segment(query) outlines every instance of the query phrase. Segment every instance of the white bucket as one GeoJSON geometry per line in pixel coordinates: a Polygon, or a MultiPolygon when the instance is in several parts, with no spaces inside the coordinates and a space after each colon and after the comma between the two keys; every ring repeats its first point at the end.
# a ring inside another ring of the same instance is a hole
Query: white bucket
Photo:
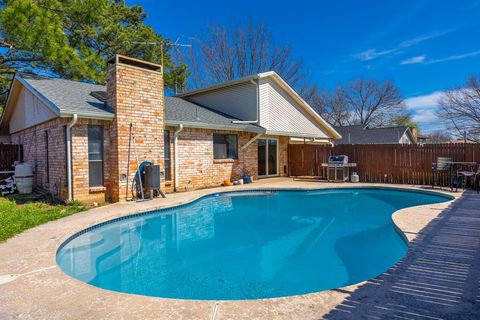
{"type": "Polygon", "coordinates": [[[33,183],[33,167],[30,165],[26,163],[20,163],[15,166],[15,172],[14,176],[15,182],[17,189],[20,194],[27,194],[32,193],[33,183]]]}

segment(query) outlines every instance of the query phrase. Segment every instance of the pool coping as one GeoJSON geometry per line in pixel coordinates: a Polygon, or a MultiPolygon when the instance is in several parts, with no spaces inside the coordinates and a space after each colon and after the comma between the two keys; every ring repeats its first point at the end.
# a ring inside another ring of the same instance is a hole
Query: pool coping
{"type": "MultiPolygon", "coordinates": [[[[127,212],[111,214],[99,222],[94,217],[70,229],[69,233],[56,238],[53,256],[51,248],[43,254],[49,254],[54,263],[52,270],[42,271],[48,283],[48,273],[55,272],[55,279],[72,291],[82,292],[84,299],[90,296],[104,297],[114,301],[122,300],[135,301],[134,305],[140,304],[157,306],[151,312],[145,311],[143,307],[139,307],[144,313],[134,313],[145,318],[157,318],[159,314],[168,319],[167,313],[177,318],[209,318],[209,315],[214,315],[219,319],[224,317],[229,318],[289,318],[294,314],[302,318],[317,318],[329,311],[350,293],[366,282],[363,282],[341,288],[294,296],[248,300],[184,300],[169,298],[150,297],[111,291],[92,286],[65,274],[56,263],[56,254],[59,247],[78,232],[117,219],[125,219],[137,214],[147,214],[144,206],[131,206],[127,212]],[[184,308],[190,309],[187,313],[184,308]]],[[[152,204],[146,211],[151,212],[162,210],[168,210],[197,201],[202,198],[214,194],[226,192],[248,191],[313,190],[356,188],[396,189],[418,192],[440,194],[453,199],[440,203],[404,208],[394,212],[392,216],[392,223],[409,242],[416,237],[409,232],[404,231],[409,228],[408,224],[417,219],[414,214],[425,209],[429,210],[433,208],[439,212],[449,206],[461,193],[453,194],[440,190],[426,190],[418,186],[371,184],[325,184],[321,183],[284,181],[284,186],[246,185],[241,188],[235,187],[207,189],[194,192],[185,197],[166,205],[161,200],[152,204]],[[409,211],[411,214],[402,214],[409,211]]],[[[0,302],[2,302],[3,288],[13,286],[19,279],[6,284],[0,284],[0,302]]],[[[109,310],[108,315],[126,315],[120,310],[109,310]]],[[[53,224],[76,219],[69,217],[52,222],[53,224]]],[[[0,244],[0,257],[2,257],[2,248],[15,240],[0,244]]],[[[102,312],[94,309],[90,315],[101,316],[102,312]]],[[[129,314],[136,309],[132,304],[129,314]]],[[[25,233],[32,233],[38,227],[28,231],[25,233]]],[[[426,223],[432,220],[427,217],[426,223]]],[[[23,234],[13,239],[21,238],[23,234]]],[[[111,305],[111,301],[104,304],[111,305]]]]}

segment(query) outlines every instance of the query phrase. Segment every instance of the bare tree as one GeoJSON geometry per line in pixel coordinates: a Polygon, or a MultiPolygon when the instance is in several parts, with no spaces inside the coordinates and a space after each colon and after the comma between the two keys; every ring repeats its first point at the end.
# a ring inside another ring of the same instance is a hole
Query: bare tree
{"type": "Polygon", "coordinates": [[[221,26],[214,26],[210,27],[206,36],[201,39],[195,39],[194,45],[187,59],[191,74],[189,86],[193,88],[203,87],[212,84],[235,79],[253,74],[272,70],[276,72],[288,83],[292,86],[298,85],[305,77],[302,62],[294,58],[291,47],[286,45],[276,45],[272,36],[268,31],[264,24],[251,22],[244,26],[229,27],[221,26]]]}
{"type": "Polygon", "coordinates": [[[427,143],[432,144],[443,143],[451,141],[452,139],[451,135],[447,134],[449,133],[447,132],[439,130],[438,131],[434,131],[428,134],[426,134],[427,139],[427,143]]]}
{"type": "Polygon", "coordinates": [[[390,125],[399,119],[399,117],[408,117],[408,114],[399,91],[391,81],[385,81],[379,84],[374,80],[367,80],[359,79],[349,83],[348,85],[340,85],[331,93],[324,91],[320,92],[315,85],[303,87],[300,93],[309,104],[323,117],[333,125],[337,126],[341,126],[357,124],[375,126],[381,126],[390,125]]]}
{"type": "Polygon", "coordinates": [[[471,76],[468,79],[464,87],[447,90],[440,99],[439,106],[438,116],[443,119],[448,121],[450,128],[456,131],[461,135],[466,131],[468,139],[478,142],[480,142],[480,76],[478,77],[471,76]]]}
{"type": "Polygon", "coordinates": [[[392,81],[385,81],[379,84],[374,80],[370,80],[359,79],[350,83],[345,90],[345,98],[352,117],[351,123],[374,126],[385,126],[398,116],[406,113],[406,109],[399,91],[392,81]]]}
{"type": "Polygon", "coordinates": [[[343,87],[339,86],[331,93],[325,90],[319,91],[317,85],[311,85],[309,86],[305,86],[300,90],[300,94],[310,106],[316,110],[321,116],[331,124],[335,126],[343,126],[351,124],[351,116],[346,99],[343,87]]]}

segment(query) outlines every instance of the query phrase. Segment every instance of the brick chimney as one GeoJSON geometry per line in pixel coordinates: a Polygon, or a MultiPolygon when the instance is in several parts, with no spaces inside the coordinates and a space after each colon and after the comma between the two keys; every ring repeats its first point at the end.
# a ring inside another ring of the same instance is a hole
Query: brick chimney
{"type": "Polygon", "coordinates": [[[138,158],[138,162],[149,161],[160,165],[163,171],[164,163],[164,92],[162,67],[156,64],[120,55],[116,56],[109,60],[107,70],[107,102],[114,110],[116,116],[109,129],[110,141],[105,167],[106,175],[107,198],[113,202],[125,200],[127,196],[127,180],[128,182],[128,198],[131,198],[132,182],[137,169],[135,151],[138,158]],[[130,123],[132,127],[132,141],[129,149],[130,123]]]}
{"type": "Polygon", "coordinates": [[[415,141],[413,142],[416,143],[417,143],[419,137],[418,130],[415,128],[411,127],[410,130],[411,128],[412,135],[415,141]]]}

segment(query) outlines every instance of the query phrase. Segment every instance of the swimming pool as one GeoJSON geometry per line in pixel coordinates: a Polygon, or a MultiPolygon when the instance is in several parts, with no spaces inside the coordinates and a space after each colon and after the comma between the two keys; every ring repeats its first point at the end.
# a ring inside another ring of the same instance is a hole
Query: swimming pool
{"type": "Polygon", "coordinates": [[[66,274],[97,287],[121,292],[168,298],[213,300],[259,299],[303,294],[350,285],[379,275],[401,259],[407,251],[407,243],[392,223],[391,214],[401,208],[447,201],[452,198],[437,193],[381,188],[339,188],[335,189],[276,191],[272,190],[227,192],[209,195],[185,205],[125,217],[106,222],[75,234],[62,244],[57,253],[57,263],[66,274]]]}

